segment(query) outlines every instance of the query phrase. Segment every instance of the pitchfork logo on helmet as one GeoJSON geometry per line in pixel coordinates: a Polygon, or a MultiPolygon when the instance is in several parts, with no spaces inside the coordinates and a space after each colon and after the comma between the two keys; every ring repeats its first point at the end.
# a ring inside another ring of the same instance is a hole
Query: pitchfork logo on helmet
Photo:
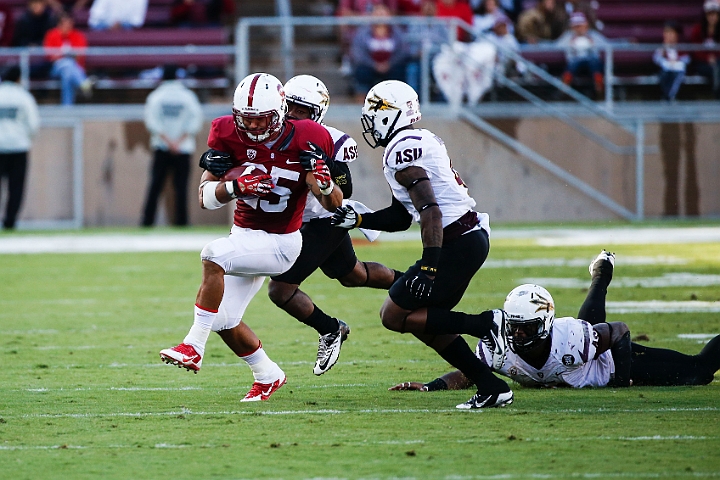
{"type": "Polygon", "coordinates": [[[546,289],[538,285],[524,284],[512,290],[505,299],[504,309],[506,316],[506,333],[509,347],[515,352],[523,352],[531,349],[549,336],[553,323],[555,310],[553,298],[546,289]]]}
{"type": "Polygon", "coordinates": [[[419,121],[421,117],[418,96],[412,87],[402,81],[390,80],[377,84],[368,92],[363,107],[361,121],[363,128],[363,136],[366,142],[373,148],[380,146],[387,146],[391,138],[401,129],[419,121]]]}
{"type": "Polygon", "coordinates": [[[311,113],[310,119],[318,123],[322,122],[329,106],[330,98],[328,90],[324,83],[316,77],[309,75],[298,75],[287,81],[284,87],[287,102],[294,103],[307,107],[311,113]]]}
{"type": "Polygon", "coordinates": [[[256,73],[245,77],[238,85],[233,96],[233,114],[236,128],[239,134],[244,134],[251,140],[255,142],[264,142],[281,130],[287,109],[283,85],[276,77],[265,73],[256,73]]]}

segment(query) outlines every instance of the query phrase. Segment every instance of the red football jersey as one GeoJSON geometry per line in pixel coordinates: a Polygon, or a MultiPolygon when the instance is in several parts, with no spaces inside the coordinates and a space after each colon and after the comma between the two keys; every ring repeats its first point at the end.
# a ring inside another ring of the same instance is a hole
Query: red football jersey
{"type": "Polygon", "coordinates": [[[234,224],[240,227],[261,230],[271,233],[290,233],[298,230],[302,223],[302,216],[308,192],[306,181],[307,172],[299,164],[299,151],[308,149],[308,141],[315,143],[330,155],[333,151],[333,144],[331,136],[323,126],[311,120],[286,120],[283,132],[270,148],[262,144],[256,144],[236,131],[233,116],[229,115],[215,119],[212,123],[208,139],[208,147],[231,154],[238,165],[254,165],[270,174],[273,178],[275,185],[270,194],[261,198],[257,197],[245,197],[237,200],[234,216],[234,224]]]}

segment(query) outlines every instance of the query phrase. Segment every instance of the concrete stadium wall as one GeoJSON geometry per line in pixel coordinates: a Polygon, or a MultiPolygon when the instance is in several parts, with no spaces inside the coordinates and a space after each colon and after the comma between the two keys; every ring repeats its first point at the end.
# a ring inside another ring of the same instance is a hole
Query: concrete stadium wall
{"type": "MultiPolygon", "coordinates": [[[[444,139],[455,166],[478,203],[478,210],[488,212],[494,222],[582,221],[615,219],[617,215],[521,156],[463,122],[427,118],[419,125],[430,129],[444,139]]],[[[648,123],[646,127],[646,145],[660,145],[662,153],[645,156],[645,217],[680,216],[720,217],[720,195],[716,185],[720,176],[720,123],[677,124],[648,123]]],[[[108,121],[86,120],[83,125],[84,187],[84,226],[138,225],[149,179],[151,156],[148,134],[141,121],[108,121]]],[[[633,156],[612,155],[559,122],[544,117],[513,120],[496,120],[492,123],[630,210],[635,211],[635,161],[633,156]]],[[[72,130],[68,128],[42,128],[31,151],[26,194],[20,220],[68,219],[72,217],[72,130]]],[[[389,205],[390,193],[381,171],[381,151],[369,148],[362,139],[359,119],[335,118],[330,110],[327,122],[353,135],[359,143],[359,159],[352,166],[355,189],[354,197],[375,209],[389,205]]],[[[228,224],[231,212],[226,208],[213,212],[200,210],[196,200],[196,188],[201,172],[195,161],[205,149],[209,121],[197,137],[198,148],[194,156],[189,191],[191,225],[228,224]]],[[[632,137],[600,120],[585,120],[586,126],[622,145],[632,145],[632,137]]],[[[167,212],[172,212],[170,195],[166,195],[158,216],[158,224],[168,224],[167,212]]]]}

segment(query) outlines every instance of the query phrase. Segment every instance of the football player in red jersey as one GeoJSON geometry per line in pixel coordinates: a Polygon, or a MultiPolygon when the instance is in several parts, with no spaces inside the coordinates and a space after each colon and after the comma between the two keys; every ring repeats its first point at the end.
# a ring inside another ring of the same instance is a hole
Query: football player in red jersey
{"type": "Polygon", "coordinates": [[[282,83],[272,75],[257,72],[243,79],[236,88],[233,100],[233,114],[213,120],[208,140],[209,151],[202,156],[200,164],[204,169],[199,189],[199,199],[202,209],[216,209],[236,199],[234,223],[229,236],[215,240],[204,247],[201,254],[203,269],[202,282],[196,298],[194,322],[188,334],[180,345],[160,351],[162,361],[197,372],[201,366],[205,345],[211,331],[215,331],[236,354],[248,363],[255,377],[254,385],[242,401],[266,400],[286,382],[285,374],[266,354],[259,339],[241,320],[246,307],[262,285],[265,276],[281,274],[290,268],[300,253],[302,241],[299,231],[308,191],[312,192],[324,208],[332,211],[342,203],[342,192],[333,182],[328,168],[319,151],[332,152],[333,142],[327,130],[311,120],[294,120],[285,118],[287,107],[282,83]]]}

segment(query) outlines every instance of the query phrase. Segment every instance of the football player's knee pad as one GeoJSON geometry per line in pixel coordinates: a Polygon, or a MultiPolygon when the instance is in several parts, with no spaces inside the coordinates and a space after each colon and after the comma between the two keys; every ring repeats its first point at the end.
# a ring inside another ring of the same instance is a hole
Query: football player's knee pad
{"type": "Polygon", "coordinates": [[[241,318],[227,316],[226,312],[219,312],[211,328],[212,332],[218,332],[231,329],[237,326],[241,323],[241,318]]]}
{"type": "Polygon", "coordinates": [[[227,258],[236,250],[229,238],[225,237],[212,241],[205,246],[201,252],[201,259],[204,260],[210,261],[217,264],[227,272],[228,271],[227,258]]]}

